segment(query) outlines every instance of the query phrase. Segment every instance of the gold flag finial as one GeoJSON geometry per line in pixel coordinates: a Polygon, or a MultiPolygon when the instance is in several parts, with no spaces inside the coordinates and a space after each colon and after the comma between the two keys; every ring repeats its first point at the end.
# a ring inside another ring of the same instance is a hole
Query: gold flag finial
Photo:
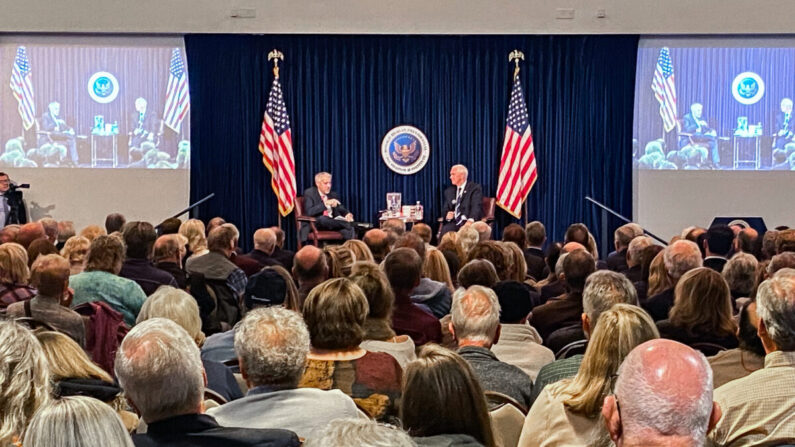
{"type": "Polygon", "coordinates": [[[524,53],[517,49],[509,53],[509,61],[511,61],[515,62],[515,64],[514,77],[518,76],[519,70],[520,70],[519,63],[520,60],[524,60],[524,53]]]}
{"type": "Polygon", "coordinates": [[[273,60],[274,64],[274,70],[273,68],[274,75],[277,79],[279,76],[279,69],[278,64],[279,60],[284,60],[284,56],[283,53],[276,49],[273,49],[268,55],[268,59],[269,61],[273,60]]]}

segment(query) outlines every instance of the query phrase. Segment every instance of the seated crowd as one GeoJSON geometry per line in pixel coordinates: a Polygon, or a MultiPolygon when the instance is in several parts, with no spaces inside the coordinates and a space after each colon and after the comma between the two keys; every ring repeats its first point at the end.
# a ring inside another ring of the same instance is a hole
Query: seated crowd
{"type": "Polygon", "coordinates": [[[433,246],[430,226],[419,223],[408,231],[397,221],[339,245],[305,246],[295,253],[284,248],[284,232],[275,227],[255,230],[250,253],[240,251],[238,228],[220,218],[204,221],[168,219],[156,226],[111,213],[102,227],[93,225],[76,232],[72,224],[49,219],[0,229],[0,447],[11,446],[403,446],[730,446],[795,444],[795,230],[783,228],[762,233],[736,226],[689,227],[665,245],[655,243],[636,223],[619,227],[614,234],[615,251],[600,259],[594,238],[584,224],[571,224],[561,242],[547,242],[543,223],[509,224],[498,241],[489,226],[478,221],[447,233],[433,246]]]}

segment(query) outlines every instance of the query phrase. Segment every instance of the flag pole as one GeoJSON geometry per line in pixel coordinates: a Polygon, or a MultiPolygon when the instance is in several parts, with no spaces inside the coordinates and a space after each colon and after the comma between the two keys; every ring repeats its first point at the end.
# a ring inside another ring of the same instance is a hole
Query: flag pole
{"type": "MultiPolygon", "coordinates": [[[[282,52],[278,51],[277,49],[273,49],[268,55],[268,61],[273,61],[274,67],[273,72],[275,79],[279,79],[279,68],[278,66],[279,60],[284,60],[284,56],[282,52]]],[[[277,224],[279,229],[282,230],[282,219],[281,212],[279,208],[279,201],[281,197],[277,196],[277,224]]],[[[274,169],[272,174],[275,178],[274,177],[274,181],[278,182],[278,178],[277,173],[280,173],[279,169],[274,169]]],[[[278,162],[275,164],[278,165],[278,162]]],[[[277,151],[275,154],[279,152],[277,151]]]]}
{"type": "MultiPolygon", "coordinates": [[[[509,60],[515,62],[515,67],[513,77],[514,82],[518,78],[520,70],[519,61],[524,59],[524,53],[515,48],[509,55],[509,60]]],[[[529,214],[528,209],[527,197],[525,197],[524,204],[524,214],[525,226],[527,225],[528,221],[529,214]]]]}

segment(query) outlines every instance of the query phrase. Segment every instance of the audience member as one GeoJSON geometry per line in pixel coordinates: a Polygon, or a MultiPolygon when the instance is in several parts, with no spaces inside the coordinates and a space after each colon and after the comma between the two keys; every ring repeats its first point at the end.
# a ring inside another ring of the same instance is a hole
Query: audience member
{"type": "Polygon", "coordinates": [[[126,223],[126,218],[122,214],[118,213],[112,213],[107,215],[105,221],[105,228],[106,234],[110,234],[116,232],[120,232],[126,223]]]}
{"type": "Polygon", "coordinates": [[[368,247],[365,243],[360,240],[356,239],[349,239],[343,243],[342,247],[347,249],[351,251],[353,255],[354,261],[365,261],[374,262],[374,258],[368,247]]]}
{"type": "Polygon", "coordinates": [[[638,282],[643,280],[642,273],[642,257],[641,255],[644,249],[654,244],[653,240],[649,237],[640,235],[634,238],[630,241],[627,247],[625,258],[626,269],[622,271],[629,279],[633,283],[638,282]]]}
{"type": "Polygon", "coordinates": [[[5,243],[0,246],[0,310],[3,310],[13,303],[25,301],[30,299],[36,295],[36,290],[29,286],[30,272],[28,265],[27,253],[24,247],[16,243],[5,243]]]}
{"type": "Polygon", "coordinates": [[[454,290],[453,284],[448,263],[444,255],[441,251],[434,249],[426,253],[423,269],[423,276],[433,281],[444,284],[451,292],[454,290]]]}
{"type": "Polygon", "coordinates": [[[469,253],[475,245],[479,244],[479,235],[477,231],[470,225],[465,225],[457,231],[456,241],[460,244],[463,251],[463,259],[469,259],[469,253]]]}
{"type": "Polygon", "coordinates": [[[761,341],[757,335],[758,317],[756,313],[756,303],[752,301],[743,306],[740,311],[737,336],[739,344],[738,348],[724,350],[708,358],[713,374],[714,387],[717,388],[731,381],[748,375],[764,366],[765,351],[761,341]]]}
{"type": "Polygon", "coordinates": [[[182,262],[186,252],[186,241],[185,237],[177,233],[171,233],[160,236],[154,243],[152,259],[154,264],[154,267],[167,273],[172,275],[178,287],[182,289],[186,288],[188,284],[187,274],[182,267],[182,262]]]}
{"type": "Polygon", "coordinates": [[[795,268],[795,253],[791,252],[785,252],[780,254],[773,256],[766,268],[766,274],[765,279],[771,277],[780,270],[787,268],[795,268]]]}
{"type": "Polygon", "coordinates": [[[362,240],[368,247],[373,256],[375,262],[380,264],[384,259],[390,250],[387,233],[380,229],[371,229],[366,232],[362,240]]]}
{"type": "Polygon", "coordinates": [[[119,276],[135,281],[143,290],[146,295],[150,295],[162,285],[177,286],[177,282],[171,274],[155,267],[150,260],[153,253],[153,247],[157,237],[154,227],[148,222],[131,221],[125,224],[122,231],[126,249],[126,258],[123,263],[119,276]]]}
{"type": "Polygon", "coordinates": [[[57,225],[58,225],[58,238],[56,246],[59,250],[63,249],[65,242],[72,237],[76,235],[73,222],[71,221],[59,221],[57,225]]]}
{"type": "Polygon", "coordinates": [[[23,443],[27,447],[48,447],[52,446],[67,447],[81,447],[98,445],[103,446],[128,447],[135,447],[126,428],[118,416],[110,407],[91,397],[79,396],[58,399],[40,408],[32,419],[23,443]]]}
{"type": "Polygon", "coordinates": [[[753,255],[756,259],[761,253],[761,240],[758,233],[754,228],[749,227],[741,229],[736,235],[734,242],[734,252],[741,252],[753,255]]]}
{"type": "Polygon", "coordinates": [[[10,321],[0,320],[0,351],[0,445],[5,446],[21,445],[22,437],[36,410],[49,401],[51,390],[48,365],[41,346],[30,331],[17,323],[10,321]]]}
{"type": "Polygon", "coordinates": [[[404,431],[394,426],[380,423],[366,419],[337,419],[331,422],[313,438],[306,441],[303,447],[347,447],[353,445],[361,447],[415,447],[416,445],[404,431]]]}
{"type": "Polygon", "coordinates": [[[253,310],[245,317],[235,330],[235,347],[240,365],[240,369],[249,389],[246,397],[209,410],[208,414],[214,417],[222,426],[256,428],[280,428],[292,431],[302,438],[312,438],[315,431],[323,428],[333,419],[344,417],[353,418],[358,417],[358,410],[352,399],[339,390],[322,390],[314,388],[297,388],[305,368],[310,347],[310,338],[306,325],[299,314],[283,308],[272,307],[253,310]]]}
{"type": "Polygon", "coordinates": [[[562,252],[563,245],[560,243],[553,243],[548,247],[546,260],[549,273],[548,277],[536,283],[536,287],[541,295],[542,304],[551,298],[557,297],[566,293],[567,289],[564,281],[561,280],[563,272],[561,258],[566,254],[562,252]]]}
{"type": "Polygon", "coordinates": [[[80,236],[73,236],[67,240],[61,250],[60,255],[66,259],[70,264],[70,275],[81,273],[84,269],[87,256],[91,242],[87,238],[80,236]]]}
{"type": "Polygon", "coordinates": [[[20,226],[16,224],[10,224],[0,229],[0,244],[4,244],[10,242],[15,242],[20,228],[20,226]]]}
{"type": "Polygon", "coordinates": [[[133,326],[141,307],[146,299],[146,295],[141,287],[134,281],[118,276],[124,259],[124,245],[120,238],[102,235],[92,241],[87,258],[85,270],[81,273],[69,277],[69,286],[75,291],[72,306],[94,301],[102,301],[121,313],[127,325],[133,326]]]}
{"type": "MultiPolygon", "coordinates": [[[[413,302],[422,308],[428,310],[437,318],[441,318],[449,313],[452,299],[451,291],[445,283],[433,280],[422,275],[419,282],[412,290],[410,295],[413,302]]],[[[408,248],[412,249],[417,253],[424,264],[426,255],[424,242],[415,234],[411,233],[407,233],[400,237],[394,245],[394,249],[401,248],[408,248]]]]}
{"type": "Polygon", "coordinates": [[[311,345],[306,370],[298,386],[325,389],[338,389],[350,395],[358,405],[369,417],[380,420],[389,420],[398,414],[402,370],[398,362],[390,354],[368,351],[360,347],[364,336],[364,325],[368,312],[367,300],[360,288],[346,278],[329,279],[312,290],[304,303],[303,314],[309,330],[311,345]],[[348,372],[340,375],[340,371],[348,372]]]}
{"type": "MultiPolygon", "coordinates": [[[[198,306],[195,299],[185,291],[168,286],[163,286],[151,295],[144,304],[136,320],[138,324],[147,320],[155,318],[162,318],[170,320],[176,323],[186,331],[193,339],[200,349],[205,341],[205,335],[201,330],[202,324],[198,306]]],[[[206,377],[206,387],[216,392],[228,402],[242,397],[242,393],[231,371],[222,363],[202,358],[202,363],[206,377]]]]}
{"type": "Polygon", "coordinates": [[[116,355],[115,368],[116,375],[129,400],[147,424],[147,433],[133,435],[136,446],[198,447],[218,445],[233,446],[251,446],[263,444],[274,446],[299,446],[299,439],[294,433],[284,430],[276,430],[221,427],[212,416],[202,414],[204,381],[199,349],[185,330],[170,320],[155,318],[135,326],[124,339],[116,355]]]}
{"type": "Polygon", "coordinates": [[[347,277],[350,273],[351,266],[356,261],[353,252],[348,248],[340,246],[327,246],[323,248],[329,268],[329,278],[342,278],[347,277]]]}
{"type": "Polygon", "coordinates": [[[361,288],[368,302],[368,314],[364,324],[364,340],[360,346],[367,351],[388,353],[396,359],[403,369],[409,361],[416,359],[414,341],[407,335],[396,335],[391,326],[392,316],[395,298],[386,275],[374,262],[355,262],[349,279],[361,288]]]}
{"type": "MultiPolygon", "coordinates": [[[[527,278],[527,265],[525,260],[524,253],[520,247],[512,242],[501,242],[501,246],[506,252],[508,263],[508,269],[507,280],[511,280],[523,283],[527,278]]],[[[530,287],[528,284],[528,290],[530,287]]]]}
{"type": "Polygon", "coordinates": [[[642,230],[638,233],[639,228],[637,224],[630,223],[621,226],[614,231],[614,242],[615,252],[609,254],[607,258],[607,265],[608,269],[622,273],[629,269],[628,260],[628,251],[630,243],[636,238],[642,235],[642,230]]]}
{"type": "Polygon", "coordinates": [[[276,235],[271,229],[265,228],[260,228],[254,232],[253,239],[254,249],[245,256],[257,262],[260,268],[273,265],[282,265],[279,261],[272,256],[276,247],[276,235]]]}
{"type": "Polygon", "coordinates": [[[795,270],[782,270],[772,278],[762,282],[757,292],[756,311],[759,317],[758,333],[766,353],[764,367],[747,376],[730,382],[715,390],[715,400],[723,412],[723,416],[710,434],[711,441],[718,445],[781,445],[795,440],[795,422],[792,417],[792,409],[795,404],[795,388],[792,381],[795,376],[795,270]]]}
{"type": "Polygon", "coordinates": [[[420,283],[422,267],[422,260],[415,250],[408,248],[398,248],[389,253],[383,263],[383,268],[395,296],[395,305],[392,316],[392,326],[397,335],[409,335],[417,347],[429,342],[438,343],[442,341],[441,326],[438,320],[431,314],[421,309],[411,301],[410,295],[413,289],[420,283]]]}
{"type": "Polygon", "coordinates": [[[617,377],[614,394],[605,398],[602,413],[612,440],[617,446],[669,446],[698,447],[704,445],[706,436],[721,416],[721,408],[712,401],[712,381],[711,372],[702,354],[684,345],[668,340],[652,340],[634,348],[621,365],[617,377]]]}
{"type": "Polygon", "coordinates": [[[715,225],[707,230],[703,246],[705,255],[703,265],[716,271],[720,274],[727,261],[727,258],[732,248],[734,240],[734,231],[726,225],[715,225]]]}
{"type": "Polygon", "coordinates": [[[54,245],[58,242],[59,229],[58,228],[58,223],[55,219],[47,217],[37,220],[42,226],[44,230],[45,234],[47,240],[54,245]]]}
{"type": "Polygon", "coordinates": [[[523,284],[512,281],[504,281],[496,284],[492,287],[498,298],[500,306],[500,336],[498,341],[491,346],[491,350],[497,357],[501,361],[518,367],[534,381],[541,367],[555,360],[554,353],[549,349],[541,345],[543,341],[537,330],[527,323],[527,317],[533,305],[533,299],[523,284]]]}
{"type": "Polygon", "coordinates": [[[122,390],[108,373],[92,361],[80,346],[67,336],[59,332],[43,331],[35,333],[36,337],[41,345],[49,367],[50,380],[53,385],[53,398],[58,399],[68,396],[87,396],[98,400],[117,410],[126,430],[130,432],[137,428],[139,420],[134,413],[124,410],[126,406],[122,390]]]}
{"type": "Polygon", "coordinates": [[[566,283],[568,290],[566,294],[554,299],[551,299],[544,304],[534,308],[529,320],[531,325],[535,327],[541,335],[544,340],[554,331],[562,327],[576,324],[580,319],[583,312],[582,301],[582,293],[587,277],[595,271],[594,259],[587,251],[577,250],[567,254],[563,261],[563,271],[562,280],[566,283]]]}
{"type": "Polygon", "coordinates": [[[430,226],[424,223],[419,222],[414,224],[411,229],[411,232],[415,234],[421,238],[425,244],[426,248],[426,252],[429,252],[435,248],[431,245],[432,235],[432,230],[430,226]]]}
{"type": "Polygon", "coordinates": [[[516,366],[500,361],[490,348],[500,339],[500,307],[496,294],[490,289],[480,286],[473,286],[463,291],[456,293],[451,312],[450,332],[454,335],[458,346],[458,354],[469,363],[484,390],[498,392],[507,395],[529,408],[532,392],[532,381],[528,375],[516,366]]]}
{"type": "Polygon", "coordinates": [[[732,309],[735,310],[735,303],[738,298],[745,298],[750,297],[756,286],[756,277],[758,266],[758,261],[753,255],[743,252],[738,252],[725,264],[722,274],[728,285],[730,290],[732,302],[732,309]]]}
{"type": "Polygon", "coordinates": [[[778,231],[774,230],[769,230],[764,233],[762,240],[762,245],[761,249],[760,260],[770,260],[776,253],[776,240],[778,235],[778,231]]]}
{"type": "Polygon", "coordinates": [[[314,287],[328,279],[329,275],[329,270],[326,257],[321,250],[312,245],[306,245],[297,252],[294,259],[294,264],[292,272],[296,279],[298,284],[299,302],[299,308],[303,308],[303,303],[310,292],[314,287]]]}
{"type": "Polygon", "coordinates": [[[469,251],[467,259],[470,261],[476,259],[485,259],[491,262],[494,266],[500,280],[514,279],[509,277],[510,272],[509,263],[510,259],[506,258],[507,250],[503,250],[499,242],[493,241],[486,241],[477,244],[469,251]]]}
{"type": "Polygon", "coordinates": [[[640,307],[619,303],[600,314],[578,373],[572,378],[548,385],[542,390],[526,417],[518,446],[547,446],[574,445],[611,446],[609,435],[603,422],[598,416],[605,398],[610,392],[613,378],[623,360],[633,348],[645,342],[659,337],[653,321],[640,307]]]}
{"type": "Polygon", "coordinates": [[[472,224],[472,228],[476,230],[478,234],[478,242],[482,242],[486,241],[491,240],[492,228],[485,222],[481,221],[477,221],[472,224]]]}
{"type": "Polygon", "coordinates": [[[475,285],[479,285],[490,288],[499,282],[499,278],[493,264],[489,261],[484,259],[476,259],[469,262],[462,267],[458,274],[457,280],[459,287],[465,289],[475,285]]]}
{"type": "Polygon", "coordinates": [[[204,223],[200,220],[196,219],[189,219],[181,224],[179,231],[179,234],[183,235],[188,241],[188,252],[185,262],[193,257],[198,257],[208,253],[208,249],[204,223]]]}
{"type": "Polygon", "coordinates": [[[293,259],[296,253],[290,250],[284,249],[285,235],[284,231],[280,228],[275,226],[269,228],[276,236],[276,246],[271,256],[275,259],[280,262],[285,269],[290,270],[293,265],[293,259]]]}
{"type": "Polygon", "coordinates": [[[52,254],[39,257],[33,264],[31,276],[31,284],[37,289],[37,293],[32,299],[22,302],[17,302],[8,306],[7,313],[8,318],[16,318],[27,317],[47,324],[54,329],[67,335],[81,346],[85,346],[85,326],[81,315],[68,308],[70,298],[68,294],[69,272],[69,262],[57,255],[52,254]]]}
{"type": "Polygon", "coordinates": [[[528,247],[524,249],[525,257],[528,268],[528,275],[532,277],[535,281],[540,281],[545,278],[550,274],[550,270],[545,260],[545,255],[543,250],[543,246],[546,240],[546,233],[544,225],[540,222],[534,221],[527,224],[525,228],[525,233],[528,247]]]}
{"type": "Polygon", "coordinates": [[[212,217],[208,222],[206,228],[206,234],[209,238],[209,234],[214,228],[219,227],[227,223],[222,217],[212,217]]]}
{"type": "Polygon", "coordinates": [[[395,239],[399,238],[404,235],[405,231],[405,221],[399,218],[389,218],[381,225],[381,229],[386,232],[394,234],[395,239]]]}
{"type": "Polygon", "coordinates": [[[656,322],[668,318],[668,313],[674,303],[674,288],[681,277],[688,271],[702,266],[702,262],[701,253],[696,244],[686,240],[680,240],[667,247],[663,253],[663,259],[661,260],[664,264],[667,277],[671,284],[671,287],[655,294],[651,294],[657,289],[652,287],[652,279],[654,272],[650,273],[649,288],[649,297],[643,306],[649,313],[656,322]]]}
{"type": "Polygon", "coordinates": [[[644,305],[647,299],[649,291],[651,275],[651,267],[656,258],[660,258],[656,267],[658,271],[655,276],[655,286],[659,292],[669,287],[669,280],[664,268],[663,255],[659,254],[666,249],[660,245],[652,244],[641,250],[639,254],[640,276],[640,280],[632,282],[638,293],[639,304],[644,305]],[[665,282],[660,281],[665,277],[665,282]]]}
{"type": "Polygon", "coordinates": [[[47,237],[44,228],[40,222],[30,222],[20,226],[19,232],[17,233],[16,242],[21,245],[26,249],[34,240],[47,237]]]}
{"type": "MultiPolygon", "coordinates": [[[[776,249],[776,254],[780,254],[786,252],[795,252],[795,229],[787,229],[778,232],[775,245],[776,249]]],[[[22,228],[24,229],[24,225],[22,228]]]]}
{"type": "MultiPolygon", "coordinates": [[[[256,260],[244,255],[240,255],[241,251],[238,246],[238,242],[240,237],[240,232],[234,224],[230,223],[223,223],[220,227],[227,229],[233,235],[231,252],[227,253],[227,258],[236,266],[243,271],[246,277],[256,274],[262,267],[256,260]]],[[[209,244],[209,233],[208,235],[208,246],[209,244]]],[[[211,247],[209,251],[213,251],[211,247]]]]}
{"type": "Polygon", "coordinates": [[[93,240],[100,236],[105,235],[112,234],[109,233],[103,228],[96,225],[88,225],[80,231],[80,236],[84,237],[93,242],[93,240]]]}
{"type": "Polygon", "coordinates": [[[422,348],[418,360],[410,363],[406,370],[403,386],[403,401],[400,412],[400,418],[405,428],[419,446],[476,446],[497,447],[490,420],[484,392],[470,364],[456,353],[435,345],[429,345],[422,348]]]}
{"type": "Polygon", "coordinates": [[[37,239],[30,243],[27,250],[28,258],[28,262],[29,268],[33,263],[39,256],[51,254],[59,254],[59,252],[53,243],[46,238],[37,239]]]}
{"type": "Polygon", "coordinates": [[[701,351],[706,355],[715,355],[721,348],[732,349],[738,346],[736,334],[737,327],[732,317],[733,313],[728,285],[721,275],[714,270],[704,267],[689,270],[680,278],[675,289],[675,300],[668,319],[659,321],[657,325],[662,337],[680,342],[701,351]]]}
{"type": "Polygon", "coordinates": [[[222,225],[210,231],[207,241],[209,253],[188,259],[186,263],[186,272],[191,273],[200,273],[208,280],[222,282],[237,298],[241,297],[245,291],[247,280],[246,273],[235,265],[229,258],[233,254],[236,247],[237,237],[236,229],[222,225]]]}

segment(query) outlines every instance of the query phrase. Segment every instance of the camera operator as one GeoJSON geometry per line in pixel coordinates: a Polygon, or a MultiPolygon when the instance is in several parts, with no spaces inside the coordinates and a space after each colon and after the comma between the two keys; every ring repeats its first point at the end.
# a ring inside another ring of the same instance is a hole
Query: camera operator
{"type": "Polygon", "coordinates": [[[16,185],[12,183],[8,175],[4,172],[0,172],[0,196],[2,199],[0,202],[0,222],[3,226],[11,224],[23,224],[27,223],[27,212],[22,197],[22,192],[18,190],[16,185]]]}

